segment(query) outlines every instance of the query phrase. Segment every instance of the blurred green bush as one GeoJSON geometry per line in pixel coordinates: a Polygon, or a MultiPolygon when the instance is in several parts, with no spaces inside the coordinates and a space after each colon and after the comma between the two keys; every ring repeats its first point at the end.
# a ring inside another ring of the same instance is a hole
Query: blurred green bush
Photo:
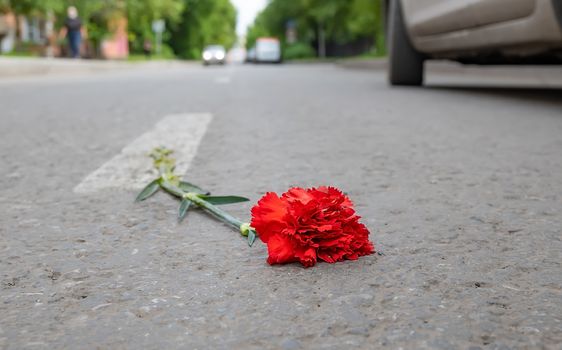
{"type": "Polygon", "coordinates": [[[283,51],[283,56],[285,60],[302,59],[307,58],[311,58],[316,56],[316,51],[308,44],[299,42],[294,44],[286,45],[283,51]]]}

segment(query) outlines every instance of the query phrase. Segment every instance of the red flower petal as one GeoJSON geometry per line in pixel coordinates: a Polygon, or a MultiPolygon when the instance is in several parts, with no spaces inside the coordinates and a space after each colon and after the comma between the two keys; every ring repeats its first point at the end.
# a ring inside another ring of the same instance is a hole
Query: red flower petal
{"type": "Polygon", "coordinates": [[[303,266],[308,267],[314,266],[317,260],[317,256],[315,248],[309,247],[310,248],[298,247],[294,253],[303,266]]]}
{"type": "Polygon", "coordinates": [[[273,193],[267,193],[252,209],[252,220],[251,224],[256,230],[260,239],[268,245],[268,264],[279,264],[298,261],[306,267],[313,266],[318,259],[331,263],[344,260],[356,260],[361,256],[371,254],[375,251],[373,244],[369,240],[369,231],[360,221],[353,208],[353,203],[339,190],[333,187],[321,187],[312,189],[291,188],[280,197],[273,193]]]}
{"type": "Polygon", "coordinates": [[[297,201],[305,205],[309,202],[315,198],[304,189],[295,187],[290,189],[282,195],[282,199],[283,198],[290,202],[294,202],[297,201]]]}
{"type": "Polygon", "coordinates": [[[297,259],[294,252],[295,248],[292,243],[288,236],[275,235],[269,238],[268,245],[268,253],[269,255],[267,261],[270,265],[276,264],[280,264],[292,262],[297,261],[297,259]]]}
{"type": "Polygon", "coordinates": [[[286,226],[285,219],[287,212],[288,205],[275,194],[277,193],[269,192],[260,199],[257,205],[251,209],[252,217],[251,226],[255,228],[257,232],[261,232],[259,238],[265,243],[267,243],[271,235],[282,229],[286,226]]]}

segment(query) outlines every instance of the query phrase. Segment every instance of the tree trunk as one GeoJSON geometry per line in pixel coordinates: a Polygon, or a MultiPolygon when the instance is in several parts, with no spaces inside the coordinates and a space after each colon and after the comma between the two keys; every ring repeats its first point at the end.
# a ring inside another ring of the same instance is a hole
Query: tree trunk
{"type": "Polygon", "coordinates": [[[375,19],[376,23],[375,36],[375,41],[376,53],[379,57],[386,54],[386,45],[385,41],[386,33],[386,15],[385,15],[387,11],[386,6],[386,1],[382,0],[378,0],[375,4],[375,19]]]}
{"type": "Polygon", "coordinates": [[[21,15],[14,13],[16,30],[15,35],[15,37],[14,48],[17,49],[18,45],[21,41],[21,15]]]}
{"type": "Polygon", "coordinates": [[[319,22],[318,25],[318,55],[321,59],[326,57],[326,49],[325,34],[323,22],[319,22]]]}

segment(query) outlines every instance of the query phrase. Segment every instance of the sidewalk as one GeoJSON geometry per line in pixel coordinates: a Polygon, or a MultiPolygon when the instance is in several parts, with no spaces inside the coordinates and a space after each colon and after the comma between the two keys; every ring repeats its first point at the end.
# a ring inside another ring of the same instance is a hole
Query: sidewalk
{"type": "Polygon", "coordinates": [[[131,65],[126,62],[88,60],[42,58],[28,58],[0,57],[0,78],[9,77],[27,76],[32,75],[42,75],[66,73],[74,73],[95,72],[127,68],[131,65]]]}
{"type": "Polygon", "coordinates": [[[375,58],[371,59],[359,58],[350,58],[348,59],[341,59],[336,61],[336,64],[340,66],[345,68],[358,69],[365,69],[369,70],[374,69],[387,69],[387,58],[375,58]]]}
{"type": "Polygon", "coordinates": [[[190,62],[172,61],[155,61],[139,62],[117,61],[95,60],[84,60],[61,58],[38,58],[0,57],[0,79],[47,75],[67,75],[104,72],[119,70],[126,70],[134,68],[145,68],[147,67],[158,68],[184,66],[194,64],[190,62]]]}
{"type": "MultiPolygon", "coordinates": [[[[430,84],[455,86],[459,84],[464,86],[469,85],[484,87],[487,86],[529,88],[527,87],[540,88],[558,89],[562,88],[562,70],[560,66],[552,65],[477,65],[471,64],[465,65],[453,61],[441,60],[429,60],[425,63],[426,77],[426,83],[430,84]]],[[[337,65],[344,68],[372,71],[377,70],[382,71],[386,70],[388,65],[386,57],[378,59],[347,59],[336,61],[337,65]]]]}

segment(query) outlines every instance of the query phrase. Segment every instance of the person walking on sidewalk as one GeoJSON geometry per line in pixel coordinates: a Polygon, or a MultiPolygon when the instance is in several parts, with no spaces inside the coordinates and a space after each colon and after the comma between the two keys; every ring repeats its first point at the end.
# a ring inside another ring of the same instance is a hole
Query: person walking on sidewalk
{"type": "Polygon", "coordinates": [[[67,38],[70,50],[70,54],[72,58],[80,58],[80,50],[82,38],[82,24],[81,20],[78,15],[78,11],[75,6],[70,6],[67,10],[67,17],[61,34],[67,38]]]}

